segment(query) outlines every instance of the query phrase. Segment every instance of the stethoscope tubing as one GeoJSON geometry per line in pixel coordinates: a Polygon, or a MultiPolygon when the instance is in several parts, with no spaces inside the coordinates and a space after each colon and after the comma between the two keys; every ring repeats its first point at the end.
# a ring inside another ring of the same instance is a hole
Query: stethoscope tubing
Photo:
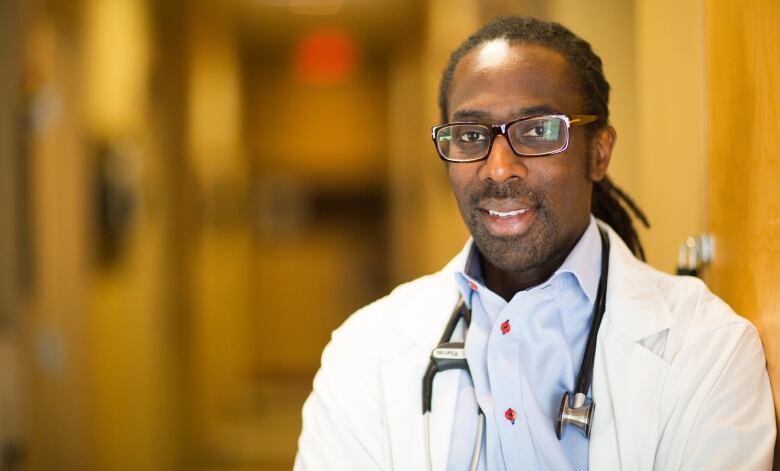
{"type": "MultiPolygon", "coordinates": [[[[485,418],[483,413],[480,408],[478,415],[477,432],[475,442],[472,454],[472,459],[470,467],[470,471],[477,471],[479,462],[484,434],[485,418]]],[[[430,445],[430,412],[426,412],[423,416],[423,426],[425,447],[427,471],[433,471],[431,450],[430,445]]]]}
{"type": "Polygon", "coordinates": [[[599,232],[602,244],[601,259],[601,273],[598,286],[596,300],[593,310],[591,325],[582,362],[578,376],[575,390],[575,394],[581,394],[587,396],[591,384],[595,357],[595,352],[598,334],[605,310],[606,306],[606,293],[609,269],[609,240],[605,230],[599,227],[599,232]]]}

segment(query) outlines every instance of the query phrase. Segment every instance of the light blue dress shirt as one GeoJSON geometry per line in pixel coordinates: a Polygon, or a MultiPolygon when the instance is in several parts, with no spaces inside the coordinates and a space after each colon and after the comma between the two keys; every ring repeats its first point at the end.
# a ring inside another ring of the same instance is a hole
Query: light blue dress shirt
{"type": "Polygon", "coordinates": [[[447,469],[455,471],[469,470],[476,433],[478,403],[485,415],[486,425],[479,470],[588,470],[588,441],[579,430],[568,426],[559,442],[554,427],[563,393],[574,389],[590,327],[592,308],[596,296],[600,273],[601,242],[595,220],[592,216],[588,228],[559,269],[546,282],[517,294],[508,302],[484,286],[478,252],[473,245],[464,271],[456,274],[459,289],[472,313],[472,320],[466,336],[466,353],[471,375],[461,374],[447,469]]]}

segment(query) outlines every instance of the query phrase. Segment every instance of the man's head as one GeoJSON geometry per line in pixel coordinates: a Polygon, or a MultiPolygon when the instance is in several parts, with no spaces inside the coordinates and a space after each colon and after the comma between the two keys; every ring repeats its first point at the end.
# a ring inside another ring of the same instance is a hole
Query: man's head
{"type": "MultiPolygon", "coordinates": [[[[443,122],[476,122],[492,125],[504,123],[527,116],[554,115],[595,115],[595,121],[584,126],[572,126],[569,130],[568,147],[558,154],[537,157],[517,156],[505,136],[495,136],[487,159],[474,162],[447,164],[450,181],[462,215],[486,263],[502,271],[537,271],[548,274],[560,264],[584,231],[589,221],[593,184],[605,178],[615,136],[614,130],[608,125],[608,102],[609,86],[602,73],[600,60],[586,43],[558,24],[523,18],[499,18],[478,31],[454,52],[443,76],[440,89],[440,105],[443,122]]],[[[564,133],[568,130],[563,126],[558,132],[564,133]]]]}
{"type": "Polygon", "coordinates": [[[589,43],[580,38],[558,23],[541,21],[534,18],[524,17],[498,17],[473,34],[457,49],[452,53],[441,80],[439,90],[439,105],[442,122],[446,122],[448,118],[448,100],[456,67],[463,56],[481,44],[497,39],[504,39],[511,42],[534,44],[556,51],[564,58],[569,65],[572,79],[579,88],[580,94],[586,102],[584,106],[600,117],[602,126],[608,122],[609,114],[608,106],[610,87],[604,76],[601,59],[594,53],[589,43]]]}

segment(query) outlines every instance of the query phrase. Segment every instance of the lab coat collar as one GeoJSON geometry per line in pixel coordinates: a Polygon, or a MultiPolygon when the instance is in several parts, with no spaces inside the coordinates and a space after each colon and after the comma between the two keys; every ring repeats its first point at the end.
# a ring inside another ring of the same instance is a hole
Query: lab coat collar
{"type": "Polygon", "coordinates": [[[636,342],[670,328],[674,323],[674,319],[660,292],[654,279],[648,275],[648,267],[640,261],[636,259],[622,240],[607,224],[600,222],[601,226],[607,230],[610,238],[610,267],[607,290],[607,301],[604,319],[609,328],[617,331],[630,341],[636,342]]]}
{"type": "Polygon", "coordinates": [[[429,285],[426,290],[418,290],[421,297],[412,303],[417,308],[401,311],[395,316],[392,322],[394,329],[417,345],[424,345],[431,348],[437,344],[447,322],[459,298],[459,292],[454,277],[455,273],[462,271],[468,257],[471,240],[470,238],[462,249],[440,272],[427,276],[423,281],[429,285]],[[423,316],[429,322],[420,322],[418,316],[423,316]]]}

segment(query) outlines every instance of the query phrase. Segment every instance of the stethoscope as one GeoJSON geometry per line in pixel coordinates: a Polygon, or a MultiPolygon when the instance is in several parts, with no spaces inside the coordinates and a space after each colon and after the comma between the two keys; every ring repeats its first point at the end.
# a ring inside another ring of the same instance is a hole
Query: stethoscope
{"type": "MultiPolygon", "coordinates": [[[[595,402],[586,398],[592,379],[597,336],[606,305],[606,292],[608,276],[608,266],[610,245],[606,231],[599,226],[599,231],[602,245],[601,260],[601,270],[596,299],[594,303],[590,330],[572,401],[571,393],[567,391],[563,393],[558,417],[555,424],[555,431],[559,441],[566,426],[573,425],[583,433],[586,438],[590,437],[595,402]]],[[[461,296],[447,324],[437,347],[432,351],[428,367],[423,378],[422,392],[424,437],[428,471],[432,471],[432,464],[430,444],[430,419],[432,399],[433,379],[437,372],[455,369],[463,370],[470,374],[465,351],[465,342],[452,342],[451,338],[458,323],[463,319],[467,330],[471,320],[471,312],[461,296]]],[[[478,406],[478,424],[470,470],[477,471],[484,433],[485,420],[483,411],[478,406]]]]}

